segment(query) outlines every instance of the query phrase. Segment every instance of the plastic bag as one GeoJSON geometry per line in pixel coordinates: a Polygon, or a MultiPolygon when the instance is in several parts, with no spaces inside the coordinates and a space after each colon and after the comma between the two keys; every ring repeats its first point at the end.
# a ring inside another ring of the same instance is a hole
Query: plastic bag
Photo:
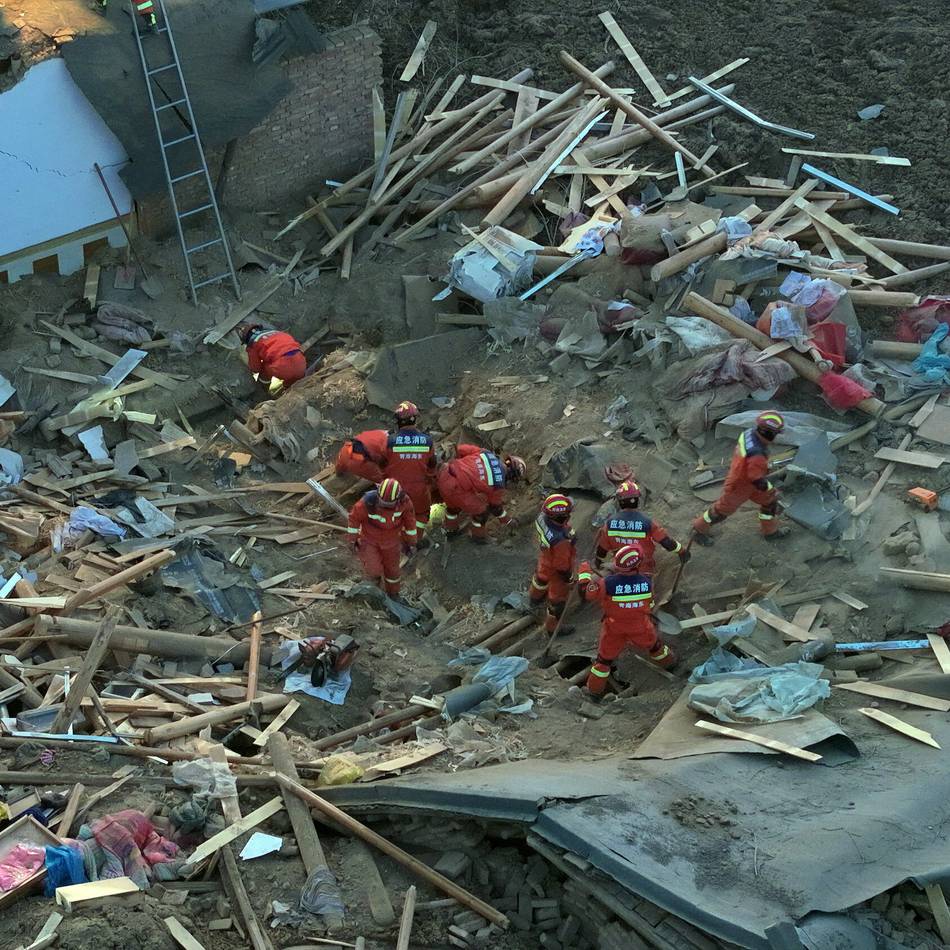
{"type": "Polygon", "coordinates": [[[752,227],[746,219],[738,216],[722,217],[717,224],[715,233],[726,232],[728,244],[731,244],[751,235],[753,231],[752,227]]]}
{"type": "Polygon", "coordinates": [[[14,846],[0,862],[0,891],[5,892],[11,890],[31,877],[44,863],[45,848],[21,843],[14,846]]]}
{"type": "Polygon", "coordinates": [[[493,694],[501,691],[512,682],[528,668],[529,664],[528,660],[522,657],[493,656],[477,671],[473,678],[472,683],[486,683],[492,690],[493,694]]]}
{"type": "Polygon", "coordinates": [[[217,763],[208,758],[191,761],[179,761],[172,764],[172,776],[176,784],[192,787],[200,794],[204,794],[213,799],[223,799],[238,795],[235,779],[228,766],[223,763],[217,763]]]}
{"type": "Polygon", "coordinates": [[[928,296],[922,300],[918,306],[904,311],[899,315],[896,339],[901,342],[919,342],[930,336],[940,323],[950,323],[950,297],[944,296],[928,296]]]}
{"type": "Polygon", "coordinates": [[[847,293],[846,288],[830,279],[810,279],[801,274],[789,275],[780,287],[780,292],[784,295],[790,294],[792,302],[804,306],[810,323],[815,323],[825,319],[835,308],[840,298],[847,293]]]}
{"type": "Polygon", "coordinates": [[[338,883],[332,871],[324,867],[318,867],[310,874],[301,892],[299,903],[302,910],[315,915],[343,917],[345,912],[344,904],[338,883]]]}
{"type": "Polygon", "coordinates": [[[843,375],[831,372],[822,375],[818,381],[826,402],[835,409],[844,410],[852,408],[865,399],[871,397],[872,393],[853,380],[843,375]]]}
{"type": "Polygon", "coordinates": [[[81,853],[77,845],[48,846],[45,850],[45,863],[47,874],[44,884],[44,893],[46,897],[53,897],[57,888],[63,886],[82,883],[86,883],[88,879],[81,853]]]}
{"type": "Polygon", "coordinates": [[[836,370],[844,365],[847,342],[847,328],[843,323],[825,321],[810,326],[811,341],[823,357],[833,363],[836,370]]]}
{"type": "Polygon", "coordinates": [[[912,367],[916,373],[922,375],[927,382],[938,383],[942,382],[950,367],[950,356],[945,355],[940,352],[940,345],[950,332],[950,327],[945,323],[940,323],[924,344],[920,356],[913,362],[912,367]]]}
{"type": "Polygon", "coordinates": [[[345,755],[335,755],[328,758],[320,772],[318,784],[322,786],[332,786],[350,784],[360,780],[365,770],[345,755]]]}

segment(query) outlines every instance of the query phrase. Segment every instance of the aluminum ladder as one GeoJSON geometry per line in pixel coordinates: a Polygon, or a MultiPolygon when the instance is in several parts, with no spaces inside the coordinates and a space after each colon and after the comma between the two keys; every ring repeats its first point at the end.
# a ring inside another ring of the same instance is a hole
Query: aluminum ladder
{"type": "Polygon", "coordinates": [[[193,303],[197,304],[197,291],[202,287],[229,279],[239,300],[241,293],[186,85],[164,0],[154,0],[153,10],[158,14],[156,27],[148,28],[140,14],[136,12],[133,0],[129,0],[134,32],[144,74],[172,208],[183,255],[193,303]],[[197,183],[199,195],[195,206],[182,211],[177,188],[186,182],[197,183]],[[202,237],[189,247],[184,226],[185,222],[202,227],[202,237]],[[196,275],[196,268],[210,272],[196,275]],[[156,92],[162,104],[156,105],[156,92]]]}

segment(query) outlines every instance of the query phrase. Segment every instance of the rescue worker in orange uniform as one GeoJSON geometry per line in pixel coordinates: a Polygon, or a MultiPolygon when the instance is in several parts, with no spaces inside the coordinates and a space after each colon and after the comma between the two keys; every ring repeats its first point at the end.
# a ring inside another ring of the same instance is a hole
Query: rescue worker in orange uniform
{"type": "Polygon", "coordinates": [[[383,472],[388,448],[389,432],[383,429],[362,431],[344,442],[336,458],[335,469],[338,475],[348,474],[379,484],[385,476],[383,472]]]}
{"type": "Polygon", "coordinates": [[[642,491],[635,481],[626,480],[617,487],[615,495],[618,508],[601,527],[597,537],[594,565],[599,570],[605,558],[626,545],[633,544],[640,550],[642,557],[640,572],[651,576],[655,574],[655,548],[658,544],[668,551],[677,554],[683,563],[689,560],[690,554],[681,543],[671,538],[662,525],[638,509],[642,491]]]}
{"type": "Polygon", "coordinates": [[[598,653],[587,680],[586,688],[593,697],[600,697],[606,692],[608,679],[615,666],[616,660],[628,645],[644,651],[653,662],[666,669],[672,668],[677,662],[676,654],[658,636],[650,611],[653,605],[652,579],[641,571],[641,553],[632,544],[619,549],[614,556],[614,572],[604,577],[593,572],[588,561],[582,562],[578,571],[578,586],[583,600],[601,603],[603,616],[598,645],[598,653]]]}
{"type": "Polygon", "coordinates": [[[156,5],[154,0],[133,0],[133,4],[137,14],[141,17],[143,22],[147,29],[151,30],[157,27],[156,5]]]}
{"type": "Polygon", "coordinates": [[[385,478],[376,489],[366,492],[350,511],[347,530],[351,541],[362,563],[366,577],[374,581],[392,597],[398,597],[401,587],[400,555],[412,556],[416,549],[417,534],[413,504],[396,479],[385,478]]]}
{"type": "Polygon", "coordinates": [[[432,502],[431,489],[437,466],[435,447],[432,437],[417,427],[419,409],[413,402],[403,401],[394,410],[396,431],[388,436],[384,465],[386,475],[397,479],[412,501],[416,517],[416,526],[420,533],[419,541],[421,545],[424,540],[422,535],[429,523],[429,514],[432,502]]]}
{"type": "Polygon", "coordinates": [[[457,535],[460,529],[459,520],[463,512],[472,517],[470,535],[476,543],[487,543],[487,522],[493,515],[504,525],[511,525],[511,520],[505,509],[506,488],[512,482],[524,477],[526,473],[526,463],[518,456],[506,456],[503,460],[490,451],[468,444],[459,444],[456,451],[456,458],[440,466],[437,475],[437,489],[446,506],[445,525],[447,535],[457,535]]]}
{"type": "Polygon", "coordinates": [[[243,323],[238,326],[238,335],[247,352],[249,370],[258,375],[258,382],[273,389],[272,382],[280,379],[285,389],[306,375],[307,362],[298,342],[290,334],[258,324],[243,323]]]}
{"type": "MultiPolygon", "coordinates": [[[[543,501],[536,525],[540,548],[536,569],[531,582],[529,595],[532,606],[539,607],[547,600],[544,628],[549,633],[553,633],[564,611],[574,574],[576,551],[576,538],[569,521],[573,506],[572,499],[562,494],[551,494],[543,501]]],[[[569,633],[562,625],[561,633],[569,633]]]]}
{"type": "Polygon", "coordinates": [[[760,530],[766,541],[786,536],[789,529],[780,525],[778,510],[778,492],[768,478],[770,444],[784,428],[784,420],[781,414],[769,409],[758,416],[754,427],[745,431],[740,435],[720,497],[700,516],[693,521],[694,538],[701,544],[708,545],[713,543],[709,535],[710,527],[723,521],[748,500],[760,506],[759,521],[760,530]]]}

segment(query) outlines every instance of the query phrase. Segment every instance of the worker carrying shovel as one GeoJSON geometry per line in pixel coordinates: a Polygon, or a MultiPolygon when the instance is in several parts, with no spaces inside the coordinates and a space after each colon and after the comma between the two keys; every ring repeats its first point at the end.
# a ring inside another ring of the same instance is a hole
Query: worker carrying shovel
{"type": "Polygon", "coordinates": [[[766,410],[757,417],[755,426],[745,431],[740,435],[720,497],[700,516],[693,521],[693,536],[696,541],[707,546],[713,543],[709,535],[711,527],[723,521],[748,500],[760,506],[759,525],[762,536],[768,541],[787,536],[788,528],[780,525],[778,510],[778,492],[768,478],[770,445],[784,429],[784,417],[774,410],[766,410]]]}
{"type": "Polygon", "coordinates": [[[305,377],[307,366],[306,357],[296,339],[289,334],[266,325],[243,322],[237,326],[238,337],[246,349],[249,368],[259,383],[268,387],[270,394],[274,395],[305,377]]]}

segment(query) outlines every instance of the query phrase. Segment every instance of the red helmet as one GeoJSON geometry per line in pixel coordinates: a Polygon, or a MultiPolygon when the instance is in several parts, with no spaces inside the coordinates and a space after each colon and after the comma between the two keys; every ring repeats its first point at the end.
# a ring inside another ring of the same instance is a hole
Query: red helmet
{"type": "Polygon", "coordinates": [[[628,501],[635,501],[641,498],[641,490],[639,485],[633,480],[625,480],[617,486],[615,494],[616,499],[621,502],[628,501]]]}
{"type": "Polygon", "coordinates": [[[418,408],[412,401],[402,401],[394,410],[395,419],[399,422],[406,423],[414,422],[420,413],[418,408]]]}
{"type": "Polygon", "coordinates": [[[553,518],[567,518],[573,510],[573,501],[567,495],[556,493],[546,497],[542,503],[541,508],[542,513],[553,518]]]}
{"type": "Polygon", "coordinates": [[[770,433],[774,436],[780,433],[784,430],[785,424],[783,416],[779,412],[772,410],[768,410],[759,414],[756,420],[756,429],[761,432],[766,433],[770,433]]]}
{"type": "Polygon", "coordinates": [[[614,556],[614,565],[618,572],[623,573],[636,573],[642,561],[642,554],[638,547],[631,545],[626,545],[619,549],[614,556]]]}
{"type": "Polygon", "coordinates": [[[400,484],[396,479],[390,478],[385,478],[378,486],[377,493],[381,504],[386,507],[394,507],[402,493],[402,488],[400,484]]]}
{"type": "Polygon", "coordinates": [[[527,470],[526,462],[521,458],[513,455],[505,457],[505,464],[508,477],[515,480],[525,477],[527,470]]]}

